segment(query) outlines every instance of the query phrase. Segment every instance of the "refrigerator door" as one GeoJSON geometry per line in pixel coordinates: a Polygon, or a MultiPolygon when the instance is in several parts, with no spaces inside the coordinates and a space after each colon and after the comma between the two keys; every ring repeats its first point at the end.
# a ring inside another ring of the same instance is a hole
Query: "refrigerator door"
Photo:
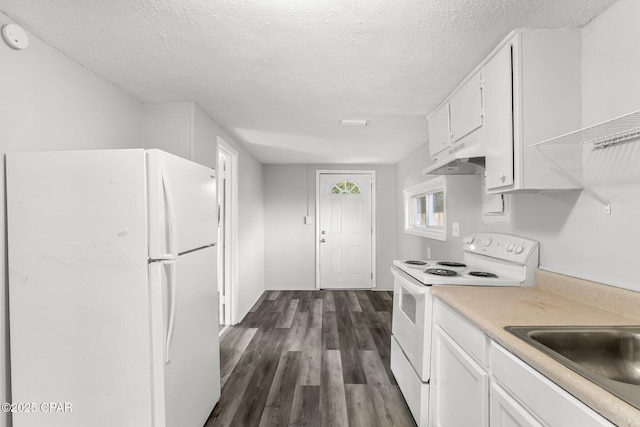
{"type": "Polygon", "coordinates": [[[215,243],[217,239],[217,211],[216,188],[214,170],[188,160],[155,149],[147,151],[149,198],[149,259],[174,259],[180,254],[215,243]]]}
{"type": "Polygon", "coordinates": [[[217,315],[216,247],[212,246],[185,254],[175,260],[150,263],[150,271],[153,307],[152,311],[154,334],[153,346],[156,364],[154,370],[157,383],[163,383],[164,403],[159,395],[155,395],[156,407],[164,406],[165,414],[159,414],[157,425],[195,427],[204,425],[220,396],[220,364],[217,315]]]}
{"type": "Polygon", "coordinates": [[[51,414],[38,409],[35,413],[16,412],[12,415],[15,427],[42,426],[84,427],[89,426],[152,426],[150,324],[147,261],[145,150],[107,150],[96,151],[32,153],[11,153],[6,156],[8,227],[11,381],[12,402],[68,402],[72,404],[71,412],[51,414]]]}

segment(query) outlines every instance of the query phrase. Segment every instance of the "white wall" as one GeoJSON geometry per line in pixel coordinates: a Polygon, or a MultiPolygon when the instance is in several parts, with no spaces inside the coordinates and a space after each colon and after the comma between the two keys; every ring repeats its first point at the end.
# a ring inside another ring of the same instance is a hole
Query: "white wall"
{"type": "Polygon", "coordinates": [[[238,292],[238,309],[237,318],[239,322],[248,312],[265,290],[265,231],[263,181],[263,165],[241,145],[235,142],[233,138],[219,127],[213,124],[219,130],[218,135],[238,152],[238,174],[239,178],[238,187],[238,292]]]}
{"type": "MultiPolygon", "coordinates": [[[[640,283],[637,279],[637,242],[640,231],[640,140],[593,152],[586,147],[584,152],[585,166],[584,178],[591,187],[612,203],[612,215],[605,215],[603,206],[583,192],[574,191],[540,194],[517,194],[512,196],[512,220],[510,224],[482,225],[481,229],[515,234],[539,240],[541,244],[540,264],[543,269],[630,289],[640,291],[640,283]]],[[[587,126],[640,109],[640,28],[637,24],[640,20],[640,2],[632,0],[620,0],[582,29],[582,57],[583,125],[587,126]]],[[[425,246],[432,246],[432,258],[447,258],[462,246],[453,242],[442,245],[433,241],[419,242],[410,236],[398,236],[398,253],[405,258],[425,256],[425,246]]],[[[423,147],[397,164],[398,192],[405,184],[419,179],[419,170],[430,163],[427,148],[423,147]],[[416,159],[419,155],[423,160],[421,166],[416,159]]]]}
{"type": "Polygon", "coordinates": [[[156,148],[199,163],[212,168],[216,168],[217,160],[217,135],[220,130],[209,115],[193,102],[189,101],[177,101],[179,102],[143,103],[142,108],[142,142],[145,148],[156,148]]]}
{"type": "Polygon", "coordinates": [[[396,215],[394,207],[395,201],[395,167],[387,165],[272,165],[264,165],[265,223],[265,285],[267,289],[287,289],[306,290],[315,289],[315,210],[316,169],[376,170],[376,218],[377,224],[376,263],[377,289],[392,289],[392,279],[389,268],[395,256],[395,227],[396,215]],[[307,213],[314,217],[314,224],[305,225],[303,220],[307,213]]]}
{"type": "Polygon", "coordinates": [[[192,102],[172,102],[152,103],[144,102],[142,105],[142,119],[141,123],[142,135],[142,141],[144,148],[156,148],[176,155],[188,159],[193,160],[192,155],[192,138],[194,122],[193,118],[194,106],[192,102]]]}
{"type": "Polygon", "coordinates": [[[218,134],[224,132],[208,114],[201,109],[197,104],[193,103],[193,138],[191,150],[191,157],[194,161],[213,168],[217,168],[217,140],[218,134]]]}
{"type": "MultiPolygon", "coordinates": [[[[92,73],[29,33],[30,47],[21,51],[14,51],[0,41],[0,133],[0,152],[77,149],[132,148],[138,146],[139,136],[140,103],[123,91],[92,73]]],[[[0,348],[0,402],[9,401],[7,329],[7,274],[5,244],[1,246],[0,264],[2,268],[2,291],[0,295],[0,348]]],[[[0,196],[4,206],[4,162],[0,162],[0,196]]],[[[0,26],[13,22],[0,12],[0,26]]],[[[5,223],[5,207],[0,210],[0,222],[5,223]]],[[[5,227],[0,227],[0,240],[5,241],[5,227]]],[[[0,420],[0,426],[8,425],[9,420],[3,416],[0,420]]]]}
{"type": "MultiPolygon", "coordinates": [[[[554,253],[549,255],[546,265],[551,269],[569,274],[640,291],[640,283],[637,279],[638,246],[637,241],[640,236],[640,223],[637,216],[640,211],[640,140],[592,152],[589,147],[584,147],[585,179],[592,188],[612,203],[612,216],[603,215],[603,206],[584,194],[580,196],[562,231],[564,239],[580,249],[576,252],[563,250],[565,246],[559,242],[553,247],[554,253]],[[555,262],[553,257],[563,255],[563,263],[555,262]]],[[[640,109],[640,26],[640,2],[632,0],[620,0],[582,30],[583,43],[582,56],[583,126],[588,126],[640,109]]]]}
{"type": "Polygon", "coordinates": [[[315,224],[305,225],[303,219],[307,214],[315,217],[314,203],[315,193],[313,182],[315,175],[312,177],[307,175],[308,165],[264,165],[265,228],[265,285],[267,289],[283,289],[308,290],[315,289],[315,224]]]}
{"type": "Polygon", "coordinates": [[[432,175],[423,175],[422,171],[425,167],[429,158],[428,144],[424,144],[396,164],[396,200],[395,205],[397,221],[396,226],[396,235],[397,255],[398,259],[428,259],[428,248],[432,259],[455,261],[462,261],[462,240],[466,234],[480,229],[480,177],[476,175],[454,176],[445,177],[449,181],[447,185],[447,210],[448,233],[447,242],[411,235],[404,232],[404,200],[403,189],[436,177],[432,175]],[[451,229],[453,222],[458,222],[461,236],[457,237],[452,236],[451,229]]]}

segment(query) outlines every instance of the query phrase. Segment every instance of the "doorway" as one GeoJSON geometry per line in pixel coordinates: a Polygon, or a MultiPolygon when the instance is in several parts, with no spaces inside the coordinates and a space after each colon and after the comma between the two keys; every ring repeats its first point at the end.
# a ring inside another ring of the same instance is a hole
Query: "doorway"
{"type": "Polygon", "coordinates": [[[218,272],[219,316],[219,329],[220,335],[228,325],[233,325],[237,323],[236,315],[237,299],[237,243],[238,229],[237,225],[238,217],[238,153],[219,136],[217,140],[218,150],[218,187],[219,221],[218,272]]]}
{"type": "Polygon", "coordinates": [[[340,171],[318,170],[316,174],[316,287],[322,289],[370,289],[375,287],[375,171],[340,171]]]}

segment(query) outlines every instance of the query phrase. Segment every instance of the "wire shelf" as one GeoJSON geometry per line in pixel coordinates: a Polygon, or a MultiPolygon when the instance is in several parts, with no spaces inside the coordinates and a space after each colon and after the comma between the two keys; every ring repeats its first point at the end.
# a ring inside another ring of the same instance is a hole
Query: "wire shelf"
{"type": "Polygon", "coordinates": [[[531,147],[538,147],[543,145],[566,144],[593,144],[593,149],[601,149],[615,144],[633,139],[640,138],[640,111],[636,111],[589,127],[588,127],[556,137],[531,145],[531,147]]]}

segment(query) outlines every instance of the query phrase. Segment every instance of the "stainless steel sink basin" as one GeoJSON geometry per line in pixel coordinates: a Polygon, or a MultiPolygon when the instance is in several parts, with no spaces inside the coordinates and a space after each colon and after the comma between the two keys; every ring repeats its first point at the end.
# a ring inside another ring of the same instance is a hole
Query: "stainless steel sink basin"
{"type": "Polygon", "coordinates": [[[599,327],[571,326],[554,327],[546,326],[535,327],[527,326],[509,326],[505,329],[536,348],[615,395],[640,409],[640,326],[613,326],[599,327]]]}

